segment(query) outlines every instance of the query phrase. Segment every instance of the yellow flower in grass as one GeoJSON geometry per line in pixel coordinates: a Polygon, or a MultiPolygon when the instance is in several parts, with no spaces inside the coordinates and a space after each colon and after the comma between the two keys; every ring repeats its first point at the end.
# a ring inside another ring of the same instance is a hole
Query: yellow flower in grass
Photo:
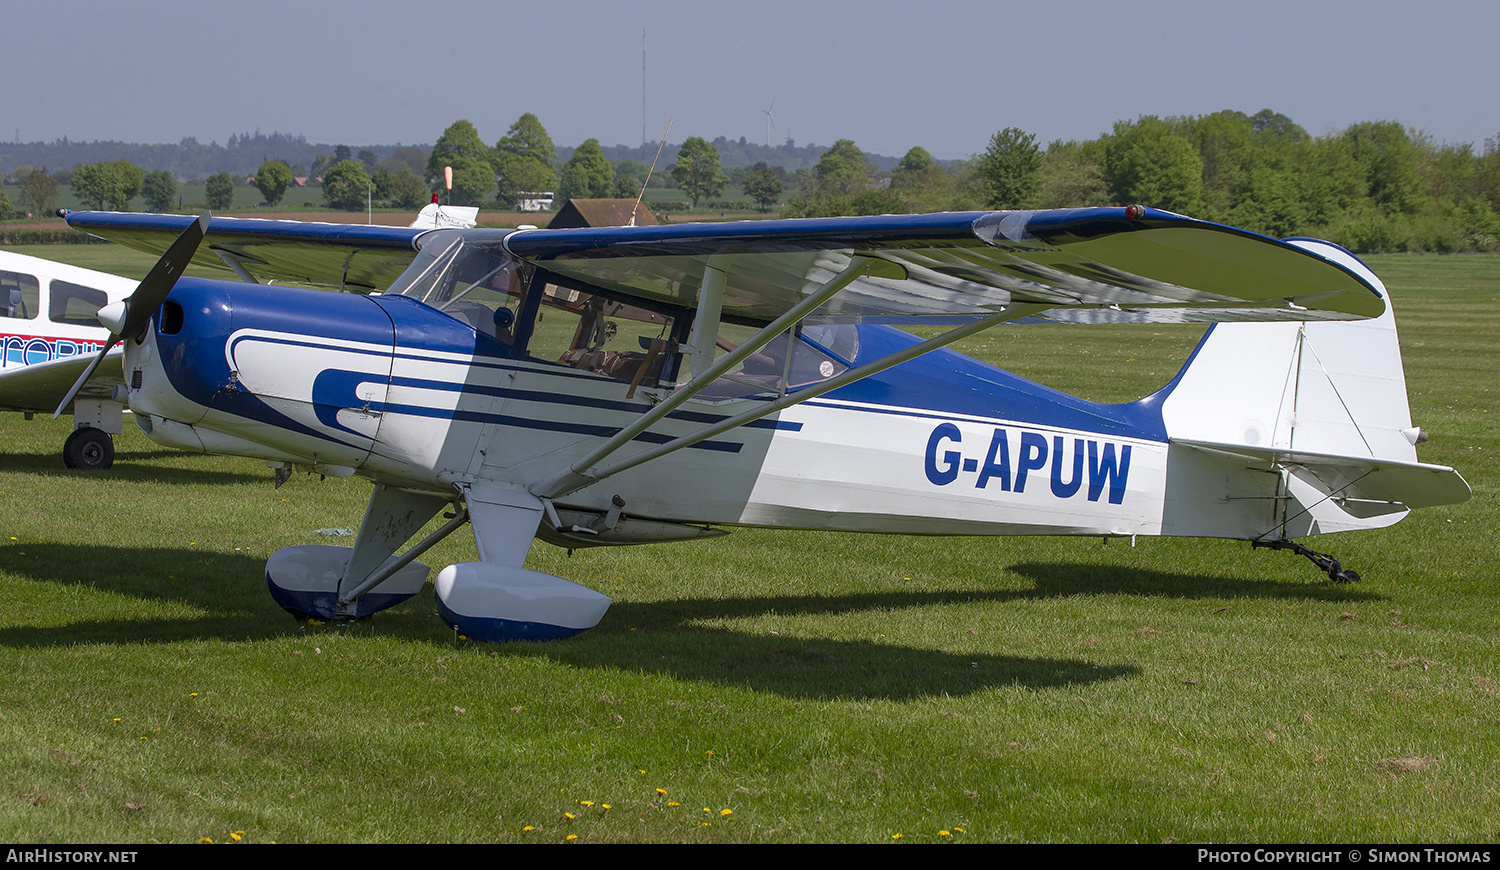
{"type": "Polygon", "coordinates": [[[573,814],[569,812],[565,812],[563,815],[565,819],[571,821],[576,818],[573,814]]]}
{"type": "Polygon", "coordinates": [[[535,830],[533,826],[527,825],[522,828],[522,832],[531,832],[535,830]]]}
{"type": "Polygon", "coordinates": [[[895,833],[891,836],[893,840],[897,840],[901,839],[905,836],[900,833],[895,833]]]}
{"type": "Polygon", "coordinates": [[[951,832],[945,829],[946,830],[940,830],[937,834],[941,837],[947,837],[951,836],[951,832]]]}
{"type": "Polygon", "coordinates": [[[726,817],[733,814],[731,809],[725,808],[720,811],[720,817],[726,817]]]}
{"type": "Polygon", "coordinates": [[[675,801],[669,801],[665,806],[671,807],[675,807],[680,806],[680,803],[675,801]]]}
{"type": "Polygon", "coordinates": [[[585,807],[591,807],[594,802],[589,800],[580,800],[579,804],[585,807]]]}
{"type": "Polygon", "coordinates": [[[577,834],[568,834],[565,839],[568,841],[572,841],[577,839],[577,834]]]}

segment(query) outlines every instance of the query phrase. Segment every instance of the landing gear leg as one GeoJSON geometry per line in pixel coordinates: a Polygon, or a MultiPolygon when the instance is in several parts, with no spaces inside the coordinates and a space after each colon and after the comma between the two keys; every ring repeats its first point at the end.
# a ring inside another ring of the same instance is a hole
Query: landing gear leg
{"type": "Polygon", "coordinates": [[[75,429],[64,444],[63,457],[65,464],[68,468],[84,470],[103,470],[112,467],[115,452],[112,436],[100,429],[89,427],[75,429]]]}
{"type": "Polygon", "coordinates": [[[1352,570],[1344,570],[1338,560],[1329,555],[1315,551],[1291,540],[1274,540],[1268,541],[1256,540],[1251,542],[1253,549],[1266,548],[1274,550],[1289,550],[1310,560],[1333,581],[1340,583],[1360,582],[1360,574],[1352,570]]]}
{"type": "Polygon", "coordinates": [[[299,545],[276,551],[267,562],[266,577],[273,599],[296,618],[311,617],[328,620],[358,620],[404,601],[421,590],[431,569],[413,558],[466,521],[462,514],[399,558],[394,551],[451,502],[447,496],[411,492],[376,484],[353,548],[318,545],[299,545]]]}
{"type": "Polygon", "coordinates": [[[113,401],[79,398],[74,401],[72,407],[75,429],[65,442],[63,454],[65,465],[69,468],[83,470],[103,470],[112,467],[115,451],[112,436],[122,433],[123,405],[113,401]]]}

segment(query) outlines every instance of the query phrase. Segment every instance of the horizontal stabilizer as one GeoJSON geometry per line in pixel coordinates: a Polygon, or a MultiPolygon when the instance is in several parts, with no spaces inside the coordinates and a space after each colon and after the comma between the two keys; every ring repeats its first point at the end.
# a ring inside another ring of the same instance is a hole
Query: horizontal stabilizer
{"type": "Polygon", "coordinates": [[[1460,474],[1450,467],[1428,464],[1304,452],[1230,444],[1172,439],[1173,446],[1183,446],[1220,456],[1243,460],[1252,468],[1270,471],[1286,469],[1298,478],[1334,500],[1352,502],[1345,508],[1351,513],[1373,515],[1386,512],[1376,510],[1374,503],[1403,505],[1409,509],[1459,503],[1469,499],[1472,491],[1460,474]]]}

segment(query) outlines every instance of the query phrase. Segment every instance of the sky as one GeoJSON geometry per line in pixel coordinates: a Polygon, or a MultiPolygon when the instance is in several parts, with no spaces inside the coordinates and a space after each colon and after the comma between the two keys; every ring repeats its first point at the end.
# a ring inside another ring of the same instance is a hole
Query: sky
{"type": "Polygon", "coordinates": [[[1492,0],[1179,2],[1172,0],[1038,2],[762,0],[747,3],[560,0],[545,2],[274,0],[230,4],[209,0],[6,0],[6,81],[0,95],[0,138],[176,142],[189,135],[207,144],[243,132],[284,132],[331,144],[431,144],[453,121],[466,117],[491,144],[525,111],[537,115],[557,144],[571,146],[591,137],[606,145],[651,141],[699,136],[766,141],[769,108],[771,143],[828,144],[847,137],[868,152],[898,156],[918,144],[941,160],[980,153],[997,130],[1018,126],[1042,142],[1096,138],[1119,121],[1146,115],[1196,115],[1225,110],[1282,112],[1317,137],[1361,121],[1397,120],[1443,143],[1483,143],[1500,133],[1495,57],[1500,45],[1500,4],[1492,0]]]}

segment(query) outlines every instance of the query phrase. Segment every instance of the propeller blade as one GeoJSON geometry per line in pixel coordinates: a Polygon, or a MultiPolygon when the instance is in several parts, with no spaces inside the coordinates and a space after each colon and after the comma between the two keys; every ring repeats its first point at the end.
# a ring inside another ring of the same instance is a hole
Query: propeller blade
{"type": "MultiPolygon", "coordinates": [[[[124,313],[121,319],[117,310],[110,310],[105,324],[111,331],[111,338],[70,389],[54,413],[55,420],[72,401],[112,348],[126,338],[138,338],[143,335],[151,317],[160,307],[191,260],[206,233],[211,217],[211,212],[205,212],[186,228],[170,246],[132,293],[123,303],[124,313]]],[[[100,310],[102,314],[116,305],[112,304],[100,310]]]]}

